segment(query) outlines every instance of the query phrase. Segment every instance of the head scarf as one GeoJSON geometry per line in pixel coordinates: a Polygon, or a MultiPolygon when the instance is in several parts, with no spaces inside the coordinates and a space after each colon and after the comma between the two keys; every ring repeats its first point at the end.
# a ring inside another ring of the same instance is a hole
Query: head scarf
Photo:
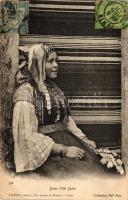
{"type": "MultiPolygon", "coordinates": [[[[30,71],[32,75],[33,80],[34,79],[38,86],[38,90],[44,94],[46,99],[48,113],[50,114],[51,112],[51,102],[49,93],[47,87],[44,82],[46,78],[45,70],[45,66],[46,60],[48,55],[54,51],[54,49],[50,46],[45,45],[42,43],[38,44],[36,44],[27,49],[28,53],[28,71],[30,71]]],[[[25,66],[27,61],[23,61],[19,66],[20,69],[25,66]]],[[[23,51],[23,48],[20,49],[23,51]]]]}

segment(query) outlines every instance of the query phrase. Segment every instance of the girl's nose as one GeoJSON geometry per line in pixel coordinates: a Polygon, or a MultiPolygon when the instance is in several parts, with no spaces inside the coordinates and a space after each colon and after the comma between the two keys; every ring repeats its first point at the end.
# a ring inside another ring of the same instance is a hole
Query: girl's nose
{"type": "Polygon", "coordinates": [[[53,67],[58,67],[58,64],[55,60],[53,64],[55,66],[53,67]]]}

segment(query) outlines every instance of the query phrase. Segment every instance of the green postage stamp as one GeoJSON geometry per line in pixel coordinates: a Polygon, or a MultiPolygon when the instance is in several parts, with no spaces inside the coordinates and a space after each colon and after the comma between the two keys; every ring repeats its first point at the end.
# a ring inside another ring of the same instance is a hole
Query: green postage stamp
{"type": "Polygon", "coordinates": [[[5,0],[0,3],[0,33],[13,32],[21,34],[26,34],[28,31],[28,24],[29,6],[29,1],[23,1],[9,0],[5,0]]]}
{"type": "Polygon", "coordinates": [[[95,5],[95,28],[98,29],[122,29],[128,26],[128,0],[123,0],[125,1],[119,0],[96,0],[95,5]]]}

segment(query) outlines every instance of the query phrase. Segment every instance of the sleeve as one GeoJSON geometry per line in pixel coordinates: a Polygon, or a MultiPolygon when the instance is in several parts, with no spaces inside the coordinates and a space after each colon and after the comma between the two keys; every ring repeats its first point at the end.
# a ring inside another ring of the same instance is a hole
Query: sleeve
{"type": "Polygon", "coordinates": [[[38,133],[38,121],[35,113],[35,109],[34,105],[29,102],[25,101],[17,101],[14,107],[13,114],[13,128],[14,148],[14,157],[16,168],[16,172],[22,172],[30,170],[33,170],[41,166],[47,159],[50,154],[54,144],[54,141],[49,137],[38,133]]]}
{"type": "Polygon", "coordinates": [[[82,138],[80,139],[85,138],[86,138],[86,136],[77,126],[74,120],[71,116],[69,116],[69,120],[67,125],[67,129],[70,131],[72,131],[70,132],[79,138],[82,138]]]}

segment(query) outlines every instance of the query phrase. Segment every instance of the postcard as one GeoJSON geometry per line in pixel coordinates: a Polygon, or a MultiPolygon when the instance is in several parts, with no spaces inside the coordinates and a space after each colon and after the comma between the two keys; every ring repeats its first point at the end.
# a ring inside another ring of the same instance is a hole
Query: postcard
{"type": "Polygon", "coordinates": [[[128,196],[128,150],[127,146],[128,142],[127,126],[128,105],[127,101],[128,97],[128,79],[127,75],[128,47],[127,9],[128,5],[128,1],[108,0],[32,0],[30,1],[6,0],[0,2],[0,105],[0,186],[0,200],[105,200],[127,200],[128,196]]]}

